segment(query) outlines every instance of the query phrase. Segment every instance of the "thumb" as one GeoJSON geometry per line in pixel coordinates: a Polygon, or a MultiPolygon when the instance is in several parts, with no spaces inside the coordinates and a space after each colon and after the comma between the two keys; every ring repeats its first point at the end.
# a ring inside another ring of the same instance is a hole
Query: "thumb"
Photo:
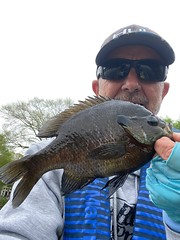
{"type": "Polygon", "coordinates": [[[176,143],[167,137],[163,137],[161,138],[156,141],[154,146],[155,150],[160,157],[165,160],[167,160],[170,155],[173,148],[175,144],[176,143]]]}
{"type": "Polygon", "coordinates": [[[173,133],[173,137],[174,141],[180,142],[180,133],[174,132],[173,133]]]}

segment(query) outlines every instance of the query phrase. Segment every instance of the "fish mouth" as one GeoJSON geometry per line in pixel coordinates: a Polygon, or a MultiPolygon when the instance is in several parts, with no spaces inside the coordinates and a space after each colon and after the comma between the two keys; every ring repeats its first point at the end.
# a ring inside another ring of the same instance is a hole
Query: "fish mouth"
{"type": "Polygon", "coordinates": [[[171,123],[168,123],[165,127],[164,129],[165,135],[166,136],[170,138],[172,140],[173,140],[173,136],[172,125],[171,123]]]}

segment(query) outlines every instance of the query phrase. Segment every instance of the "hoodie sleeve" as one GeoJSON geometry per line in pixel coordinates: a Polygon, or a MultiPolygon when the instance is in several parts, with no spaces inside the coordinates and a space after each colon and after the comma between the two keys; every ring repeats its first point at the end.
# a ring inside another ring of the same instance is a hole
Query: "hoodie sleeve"
{"type": "Polygon", "coordinates": [[[179,240],[180,238],[180,234],[179,230],[180,228],[180,224],[175,222],[170,219],[165,211],[163,211],[163,218],[165,226],[167,240],[179,240]],[[169,227],[170,226],[172,227],[169,227]]]}
{"type": "MultiPolygon", "coordinates": [[[[12,199],[13,193],[17,183],[14,184],[10,198],[7,204],[1,209],[0,214],[0,240],[13,240],[18,239],[25,240],[37,240],[42,239],[46,240],[53,239],[61,239],[63,231],[64,219],[64,200],[60,193],[61,181],[63,170],[55,170],[47,173],[43,175],[43,176],[34,187],[28,196],[25,200],[19,207],[15,208],[12,207],[12,199]]],[[[48,140],[47,142],[43,142],[34,145],[28,150],[28,154],[34,153],[46,146],[48,144],[48,140]]]]}

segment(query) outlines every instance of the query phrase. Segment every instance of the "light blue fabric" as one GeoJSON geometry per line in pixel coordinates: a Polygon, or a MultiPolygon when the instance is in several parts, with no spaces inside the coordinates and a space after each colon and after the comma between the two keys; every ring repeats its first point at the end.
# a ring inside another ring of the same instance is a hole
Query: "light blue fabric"
{"type": "Polygon", "coordinates": [[[163,218],[165,223],[170,227],[171,225],[171,229],[175,231],[175,232],[179,232],[180,234],[180,223],[174,221],[169,217],[165,211],[163,211],[163,218]]]}
{"type": "Polygon", "coordinates": [[[171,153],[166,163],[170,168],[174,169],[177,173],[178,174],[180,174],[180,142],[176,142],[172,152],[171,153]]]}
{"type": "Polygon", "coordinates": [[[167,161],[164,160],[157,156],[153,159],[151,167],[148,170],[147,168],[146,186],[150,194],[150,198],[155,205],[166,212],[168,216],[172,221],[168,221],[167,225],[172,229],[180,232],[180,162],[180,144],[178,141],[174,147],[172,152],[167,161]],[[177,223],[176,226],[173,226],[173,222],[177,223]],[[177,224],[179,224],[179,229],[177,229],[177,224]]]}

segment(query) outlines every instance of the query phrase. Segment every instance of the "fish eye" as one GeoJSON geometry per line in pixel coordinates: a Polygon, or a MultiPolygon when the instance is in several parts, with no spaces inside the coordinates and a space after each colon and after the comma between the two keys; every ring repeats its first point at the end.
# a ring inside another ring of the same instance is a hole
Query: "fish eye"
{"type": "Polygon", "coordinates": [[[155,116],[151,115],[149,117],[148,115],[147,122],[148,124],[152,126],[158,126],[159,122],[157,118],[155,116]]]}

